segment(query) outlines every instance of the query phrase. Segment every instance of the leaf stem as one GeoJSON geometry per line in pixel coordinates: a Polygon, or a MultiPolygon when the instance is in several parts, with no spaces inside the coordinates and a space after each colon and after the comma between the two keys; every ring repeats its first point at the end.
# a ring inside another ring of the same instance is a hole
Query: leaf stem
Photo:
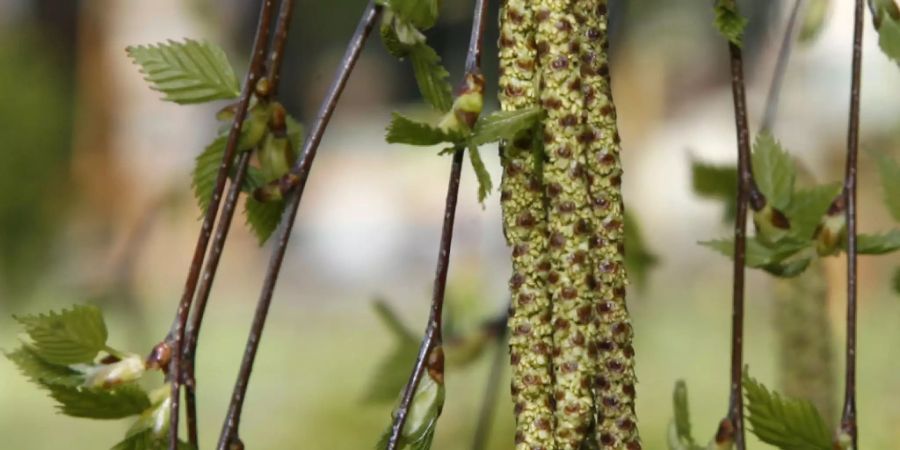
{"type": "Polygon", "coordinates": [[[845,366],[845,383],[844,402],[840,428],[840,434],[849,436],[854,450],[858,448],[857,410],[856,405],[856,358],[857,336],[857,181],[857,164],[859,132],[862,50],[863,36],[864,0],[856,0],[855,5],[851,84],[846,167],[844,186],[844,194],[846,199],[847,245],[847,296],[845,366]]]}
{"type": "Polygon", "coordinates": [[[272,14],[272,0],[261,0],[260,13],[253,46],[251,62],[241,94],[238,107],[230,129],[225,151],[217,176],[215,187],[204,217],[186,282],[173,325],[165,341],[171,344],[173,353],[169,368],[168,376],[171,380],[172,389],[170,413],[169,450],[177,450],[178,444],[179,407],[182,366],[182,345],[184,338],[185,328],[204,258],[218,211],[219,205],[237,148],[239,138],[256,82],[263,73],[265,51],[268,43],[270,23],[272,14]]]}
{"type": "Polygon", "coordinates": [[[300,158],[292,170],[298,178],[296,189],[288,197],[288,208],[271,257],[255,312],[238,375],[234,387],[228,411],[221,432],[217,448],[223,450],[240,442],[238,434],[242,408],[253,365],[282,263],[305,185],[320,142],[338,101],[366,40],[381,12],[381,7],[376,4],[374,0],[370,0],[349,43],[336,74],[309,134],[304,143],[300,158]]]}
{"type": "Polygon", "coordinates": [[[748,203],[751,199],[753,180],[750,163],[750,139],[749,135],[741,48],[733,43],[729,43],[733,98],[738,146],[738,185],[734,234],[734,245],[732,323],[729,408],[727,416],[733,426],[735,443],[737,450],[745,450],[744,418],[742,386],[743,352],[744,290],[744,282],[746,251],[746,230],[748,203]]]}

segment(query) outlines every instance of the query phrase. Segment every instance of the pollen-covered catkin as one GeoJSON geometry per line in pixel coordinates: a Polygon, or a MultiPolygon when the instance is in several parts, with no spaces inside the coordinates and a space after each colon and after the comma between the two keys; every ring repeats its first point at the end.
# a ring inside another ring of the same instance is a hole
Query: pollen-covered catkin
{"type": "MultiPolygon", "coordinates": [[[[552,377],[550,356],[552,348],[551,306],[546,287],[547,218],[536,154],[533,130],[527,130],[502,146],[503,176],[501,184],[501,198],[505,237],[513,249],[512,258],[513,273],[510,279],[511,307],[509,322],[510,335],[511,387],[516,423],[515,443],[518,450],[554,450],[553,437],[552,377]]],[[[502,110],[517,110],[537,105],[535,81],[536,58],[534,17],[529,0],[509,0],[502,6],[500,18],[499,60],[500,64],[499,97],[502,110]]]]}
{"type": "Polygon", "coordinates": [[[621,179],[620,142],[610,84],[607,47],[608,16],[606,0],[577,0],[576,17],[578,25],[584,111],[582,118],[583,130],[579,140],[585,146],[584,161],[591,199],[593,240],[590,253],[596,279],[591,352],[597,362],[593,390],[596,411],[595,437],[600,447],[606,449],[640,449],[635,410],[635,385],[633,333],[625,299],[626,277],[624,259],[624,209],[621,192],[621,179]]]}
{"type": "Polygon", "coordinates": [[[591,210],[581,161],[580,127],[583,108],[573,0],[538,0],[534,15],[537,25],[536,40],[540,71],[540,100],[545,112],[543,123],[543,138],[546,160],[543,166],[543,176],[548,204],[548,218],[550,271],[547,278],[550,297],[553,304],[553,334],[554,342],[553,363],[555,379],[556,423],[556,444],[560,450],[576,450],[580,448],[593,419],[592,377],[593,369],[588,350],[593,298],[593,276],[589,253],[591,210]]]}

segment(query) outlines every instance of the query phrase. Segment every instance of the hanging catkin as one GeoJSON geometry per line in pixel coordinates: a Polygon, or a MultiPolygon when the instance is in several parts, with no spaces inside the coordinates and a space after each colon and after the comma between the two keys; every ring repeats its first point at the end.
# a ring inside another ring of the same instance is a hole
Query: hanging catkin
{"type": "MultiPolygon", "coordinates": [[[[547,218],[535,145],[534,133],[531,129],[502,146],[503,176],[501,187],[501,201],[506,239],[513,250],[512,256],[513,274],[509,282],[511,296],[510,333],[510,356],[512,367],[512,393],[516,423],[515,443],[518,450],[553,450],[553,424],[552,373],[550,357],[552,347],[551,306],[546,287],[547,218]]],[[[509,0],[503,6],[500,16],[499,60],[500,64],[499,99],[503,110],[516,110],[535,106],[537,102],[535,79],[537,60],[534,38],[535,26],[530,0],[509,0]]]]}
{"type": "Polygon", "coordinates": [[[592,333],[593,341],[591,352],[597,362],[593,394],[596,407],[595,437],[601,449],[641,449],[635,414],[635,386],[633,332],[625,301],[626,278],[624,260],[624,209],[621,192],[620,142],[609,78],[607,28],[608,20],[606,0],[577,0],[576,15],[578,26],[584,112],[582,118],[583,130],[578,140],[585,146],[584,162],[591,199],[593,239],[590,255],[595,265],[596,285],[592,333]]]}
{"type": "Polygon", "coordinates": [[[593,275],[589,254],[591,213],[588,193],[581,163],[582,151],[579,139],[583,109],[577,42],[577,33],[572,0],[539,0],[535,2],[536,40],[540,71],[540,101],[546,113],[542,124],[545,159],[543,177],[548,203],[548,255],[550,263],[547,284],[553,308],[553,365],[555,380],[554,394],[556,410],[556,444],[560,450],[576,450],[580,448],[593,419],[592,379],[593,367],[588,351],[593,299],[593,275]]]}

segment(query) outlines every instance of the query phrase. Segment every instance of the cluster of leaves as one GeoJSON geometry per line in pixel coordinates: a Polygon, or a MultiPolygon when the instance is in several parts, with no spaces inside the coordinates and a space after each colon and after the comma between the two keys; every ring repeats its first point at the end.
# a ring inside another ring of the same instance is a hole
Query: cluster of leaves
{"type": "MultiPolygon", "coordinates": [[[[152,450],[167,448],[169,385],[164,384],[156,389],[148,391],[138,383],[148,369],[140,355],[117,351],[107,344],[108,333],[102,314],[97,307],[77,305],[69,309],[44,314],[14,317],[22,326],[27,337],[19,348],[5,354],[30,381],[47,391],[61,413],[73,417],[95,419],[117,419],[138,416],[123,440],[113,449],[152,450]]],[[[182,443],[180,448],[189,449],[188,445],[182,443]]]]}
{"type": "MultiPolygon", "coordinates": [[[[833,182],[800,189],[796,185],[797,171],[794,161],[776,140],[766,133],[761,133],[755,141],[751,160],[754,177],[758,190],[765,198],[766,204],[752,215],[757,233],[746,241],[746,264],[750,267],[762,269],[776,276],[791,277],[802,273],[815,257],[834,255],[846,248],[846,232],[841,184],[833,182]]],[[[737,183],[736,169],[732,166],[716,166],[694,161],[692,165],[694,191],[701,196],[725,202],[725,220],[733,220],[737,183]]],[[[879,162],[886,206],[895,220],[900,221],[900,165],[884,155],[876,154],[879,162]]],[[[862,254],[884,254],[900,249],[900,228],[877,234],[859,234],[858,239],[858,251],[862,254]]],[[[733,239],[726,238],[702,242],[702,244],[728,256],[733,255],[733,239]]]]}
{"type": "Polygon", "coordinates": [[[874,25],[879,34],[879,44],[884,54],[896,63],[900,64],[900,8],[894,0],[867,0],[872,13],[874,25]]]}
{"type": "Polygon", "coordinates": [[[719,32],[733,44],[739,47],[742,46],[743,36],[748,20],[739,13],[736,0],[716,0],[714,6],[714,12],[715,16],[714,25],[719,32]]]}
{"type": "MultiPolygon", "coordinates": [[[[829,429],[813,404],[809,401],[784,397],[775,391],[771,391],[762,384],[751,377],[745,368],[743,379],[745,406],[751,432],[763,442],[783,450],[834,450],[829,429]]],[[[673,396],[674,417],[669,426],[667,441],[670,450],[712,450],[730,447],[730,442],[724,446],[713,439],[707,447],[698,446],[691,433],[686,384],[680,379],[676,384],[673,396]]]]}
{"type": "MultiPolygon", "coordinates": [[[[262,245],[278,225],[285,205],[277,190],[265,189],[289,172],[302,144],[302,128],[298,122],[284,112],[284,108],[276,102],[268,100],[268,80],[262,78],[255,88],[246,120],[242,127],[236,151],[255,151],[254,164],[249,167],[241,188],[247,195],[244,205],[247,223],[262,245]]],[[[163,100],[184,105],[235,99],[240,95],[237,77],[223,50],[213,44],[187,39],[183,42],[169,41],[152,45],[127,47],[128,56],[137,64],[152,88],[164,94],[163,100]]],[[[236,105],[229,105],[221,110],[217,116],[223,123],[218,135],[196,159],[192,182],[196,198],[201,209],[205,211],[210,202],[227,143],[230,126],[236,105]]],[[[235,174],[233,169],[230,177],[234,180],[235,174]]]]}

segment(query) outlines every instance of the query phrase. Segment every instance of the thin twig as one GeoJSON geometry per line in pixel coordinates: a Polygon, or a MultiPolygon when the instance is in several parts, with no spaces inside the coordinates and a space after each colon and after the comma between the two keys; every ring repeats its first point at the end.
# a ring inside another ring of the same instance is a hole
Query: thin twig
{"type": "Polygon", "coordinates": [[[796,25],[798,19],[800,8],[803,2],[802,0],[795,0],[782,40],[779,51],[771,82],[767,96],[763,118],[761,124],[760,131],[765,132],[771,131],[776,118],[780,95],[783,82],[795,37],[796,25]]]}
{"type": "MultiPolygon", "coordinates": [[[[197,448],[198,442],[196,395],[195,358],[199,333],[206,307],[239,197],[251,155],[247,153],[241,155],[216,230],[212,245],[197,292],[193,312],[183,347],[183,381],[185,388],[187,424],[189,443],[197,448]]],[[[275,97],[280,79],[279,75],[291,21],[294,0],[283,0],[280,5],[277,25],[274,35],[267,75],[269,82],[268,97],[275,97]]]]}
{"type": "Polygon", "coordinates": [[[243,403],[256,354],[277,280],[305,185],[320,142],[339,98],[365,43],[381,11],[381,7],[375,4],[374,0],[370,0],[361,18],[342,59],[334,80],[321,106],[317,117],[305,142],[299,159],[293,170],[298,173],[299,181],[295,191],[290,194],[284,220],[267,271],[253,320],[236,382],[233,391],[227,415],[222,428],[217,448],[223,450],[233,443],[239,442],[238,431],[243,403]]]}
{"type": "Polygon", "coordinates": [[[840,434],[848,436],[852,443],[852,449],[858,449],[857,411],[856,404],[856,358],[857,336],[857,202],[857,164],[859,133],[861,76],[864,10],[864,0],[856,0],[855,6],[850,107],[847,140],[848,145],[844,186],[844,194],[846,198],[847,246],[847,297],[845,375],[845,392],[840,434]]]}
{"type": "Polygon", "coordinates": [[[169,442],[169,450],[177,450],[178,442],[179,407],[182,364],[182,345],[184,338],[186,324],[195,290],[218,210],[221,198],[234,157],[242,127],[256,83],[263,73],[265,52],[268,44],[270,23],[272,14],[272,0],[262,0],[260,8],[260,13],[253,46],[251,62],[241,94],[238,107],[230,130],[223,158],[217,176],[215,187],[201,227],[185,286],[177,311],[174,323],[165,341],[171,343],[172,357],[169,367],[168,376],[172,383],[171,396],[169,442]]]}
{"type": "Polygon", "coordinates": [[[481,399],[482,403],[476,424],[476,428],[473,439],[472,450],[484,450],[487,446],[493,421],[494,412],[502,374],[507,353],[506,342],[506,318],[504,315],[503,325],[500,329],[501,331],[496,336],[496,351],[490,367],[484,393],[481,399]]]}
{"type": "Polygon", "coordinates": [[[754,185],[750,162],[750,139],[748,126],[742,53],[740,47],[729,42],[734,107],[738,146],[738,172],[739,176],[736,207],[737,207],[734,234],[733,289],[730,390],[728,416],[734,431],[734,439],[737,450],[745,450],[744,419],[742,385],[743,361],[744,280],[746,249],[746,228],[748,204],[754,185]]]}
{"type": "MultiPolygon", "coordinates": [[[[444,219],[430,314],[424,335],[409,379],[402,392],[401,400],[395,412],[387,445],[386,450],[396,450],[399,445],[406,420],[417,388],[426,367],[426,363],[433,349],[442,343],[442,313],[453,230],[463,154],[464,148],[458,148],[454,153],[445,206],[444,219]]],[[[480,73],[480,58],[483,40],[484,18],[486,14],[487,0],[476,0],[473,16],[472,28],[465,66],[465,80],[480,73]]]]}

